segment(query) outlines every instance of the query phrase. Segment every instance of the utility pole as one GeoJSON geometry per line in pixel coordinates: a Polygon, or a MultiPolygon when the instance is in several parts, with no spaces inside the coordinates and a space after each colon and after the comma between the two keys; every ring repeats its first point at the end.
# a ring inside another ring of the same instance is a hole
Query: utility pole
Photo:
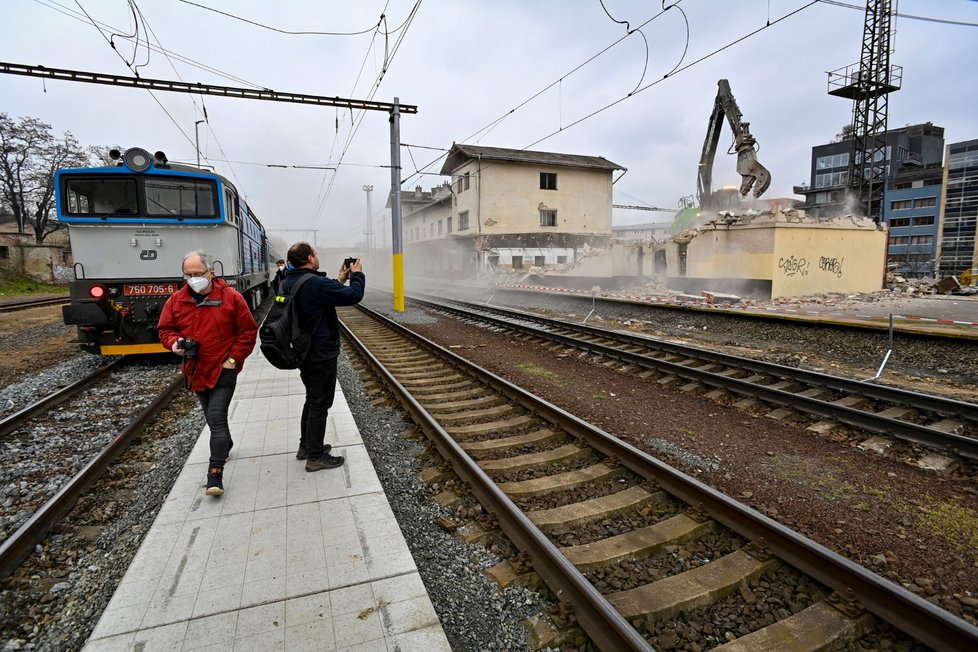
{"type": "Polygon", "coordinates": [[[123,76],[65,69],[0,62],[0,73],[77,82],[226,97],[336,107],[360,110],[384,111],[389,113],[391,126],[391,155],[392,239],[394,278],[394,308],[400,312],[404,312],[404,290],[400,190],[400,144],[399,123],[401,114],[417,114],[417,105],[402,105],[396,97],[393,104],[375,101],[280,92],[269,89],[240,88],[188,82],[123,76]]]}
{"type": "Polygon", "coordinates": [[[201,164],[200,159],[199,136],[199,124],[205,122],[205,120],[196,120],[195,123],[195,146],[197,157],[197,167],[200,168],[201,164]]]}
{"type": "Polygon", "coordinates": [[[401,208],[401,199],[400,188],[401,184],[400,147],[400,134],[399,129],[400,111],[399,98],[395,97],[393,107],[390,112],[391,134],[391,203],[392,225],[392,257],[393,271],[394,309],[398,312],[404,312],[405,308],[401,208]]]}
{"type": "Polygon", "coordinates": [[[362,186],[362,190],[365,191],[367,200],[367,230],[366,228],[367,246],[368,250],[374,248],[372,228],[372,223],[371,192],[373,191],[374,187],[368,184],[362,186]]]}

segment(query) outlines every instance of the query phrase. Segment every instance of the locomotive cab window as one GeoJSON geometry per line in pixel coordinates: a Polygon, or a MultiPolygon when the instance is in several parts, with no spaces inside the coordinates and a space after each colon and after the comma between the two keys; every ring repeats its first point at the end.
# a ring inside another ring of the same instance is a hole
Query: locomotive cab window
{"type": "Polygon", "coordinates": [[[204,181],[186,181],[173,178],[157,177],[155,178],[146,178],[144,182],[147,205],[147,214],[155,216],[159,215],[187,217],[216,217],[215,185],[204,181]]]}
{"type": "Polygon", "coordinates": [[[233,194],[230,190],[225,188],[224,193],[224,208],[226,221],[233,224],[237,221],[235,218],[236,214],[233,194]]]}
{"type": "Polygon", "coordinates": [[[121,175],[105,176],[79,175],[62,178],[63,210],[66,215],[81,217],[120,218],[134,217],[203,218],[218,218],[216,182],[208,180],[196,180],[165,176],[135,176],[121,175]]]}
{"type": "Polygon", "coordinates": [[[118,215],[138,215],[137,185],[135,178],[117,178],[77,177],[67,179],[65,184],[67,213],[74,215],[118,215]]]}

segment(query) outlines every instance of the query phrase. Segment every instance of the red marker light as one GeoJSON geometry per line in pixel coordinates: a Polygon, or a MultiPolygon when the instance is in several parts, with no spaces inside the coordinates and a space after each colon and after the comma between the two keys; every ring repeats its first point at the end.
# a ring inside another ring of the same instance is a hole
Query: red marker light
{"type": "Polygon", "coordinates": [[[97,299],[101,299],[105,294],[105,287],[100,285],[94,285],[89,289],[89,293],[91,297],[97,299]]]}

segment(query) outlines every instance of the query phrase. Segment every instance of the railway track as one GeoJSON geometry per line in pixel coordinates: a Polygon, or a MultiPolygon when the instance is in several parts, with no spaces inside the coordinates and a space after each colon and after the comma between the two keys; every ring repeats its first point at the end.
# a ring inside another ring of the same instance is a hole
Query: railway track
{"type": "Polygon", "coordinates": [[[3,506],[5,540],[0,545],[0,578],[9,576],[60,519],[69,512],[75,503],[102,475],[136,435],[168,404],[182,384],[180,375],[174,378],[168,370],[153,369],[120,382],[108,383],[108,389],[123,393],[124,398],[93,392],[92,388],[102,383],[112,373],[125,373],[125,360],[120,359],[0,421],[0,443],[3,449],[5,483],[12,487],[20,487],[15,500],[8,500],[3,506]],[[105,432],[106,425],[116,422],[120,413],[128,409],[137,414],[121,429],[105,432]],[[93,402],[100,409],[92,412],[93,402]]]}
{"type": "Polygon", "coordinates": [[[56,305],[68,303],[70,299],[69,297],[60,297],[56,298],[34,299],[11,302],[0,304],[0,313],[17,311],[37,307],[51,305],[56,305]]]}
{"type": "Polygon", "coordinates": [[[814,432],[828,432],[841,423],[884,436],[896,438],[978,460],[978,404],[912,392],[893,387],[731,355],[679,343],[553,319],[526,312],[455,301],[449,304],[412,297],[416,304],[456,318],[542,341],[561,353],[585,353],[601,357],[625,367],[640,378],[665,384],[680,381],[688,392],[710,389],[776,406],[782,411],[771,415],[783,419],[789,410],[808,415],[816,420],[810,427],[814,432]]]}
{"type": "MultiPolygon", "coordinates": [[[[790,611],[748,619],[737,634],[702,642],[728,650],[775,649],[817,649],[816,644],[843,645],[885,621],[922,644],[941,650],[973,649],[978,643],[977,628],[627,444],[364,308],[341,311],[345,332],[358,355],[421,428],[448,465],[425,470],[426,480],[457,474],[490,517],[483,521],[497,525],[521,553],[496,575],[505,582],[540,576],[558,600],[553,616],[532,624],[539,646],[570,643],[579,627],[598,648],[648,650],[661,634],[661,624],[693,610],[709,609],[723,599],[752,596],[764,585],[799,597],[790,611]],[[676,555],[695,549],[697,555],[676,555]]],[[[473,524],[455,524],[472,538],[473,524]]]]}

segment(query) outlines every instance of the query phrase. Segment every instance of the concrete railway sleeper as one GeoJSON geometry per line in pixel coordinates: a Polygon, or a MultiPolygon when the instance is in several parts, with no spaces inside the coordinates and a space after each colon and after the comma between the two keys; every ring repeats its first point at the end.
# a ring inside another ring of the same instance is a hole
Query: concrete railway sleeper
{"type": "MultiPolygon", "coordinates": [[[[500,583],[543,581],[555,599],[551,609],[528,624],[536,646],[594,647],[603,651],[677,646],[677,636],[700,636],[701,649],[744,650],[768,649],[813,650],[845,645],[880,628],[896,627],[912,639],[909,645],[945,650],[978,648],[978,629],[968,623],[652,457],[371,311],[361,307],[340,312],[353,353],[422,430],[441,459],[421,474],[427,481],[459,487],[459,495],[444,491],[436,497],[443,504],[476,500],[485,514],[479,521],[449,525],[469,541],[493,539],[495,527],[502,531],[513,556],[490,571],[500,583]],[[691,633],[680,626],[686,615],[724,609],[731,601],[749,605],[754,616],[718,634],[691,633]],[[784,600],[791,608],[765,609],[765,604],[784,600]],[[465,484],[453,484],[453,473],[465,484]]],[[[466,509],[455,513],[478,514],[481,509],[466,509]]]]}
{"type": "MultiPolygon", "coordinates": [[[[644,378],[664,383],[683,382],[683,390],[695,392],[718,391],[779,407],[769,415],[779,419],[794,413],[803,413],[813,419],[812,430],[823,434],[843,423],[874,434],[903,440],[978,461],[978,404],[908,391],[893,387],[740,357],[664,340],[566,322],[515,310],[457,302],[451,304],[411,299],[420,305],[449,316],[495,329],[504,328],[509,332],[548,344],[560,355],[592,355],[644,378]]],[[[870,444],[884,450],[888,444],[884,442],[870,444]]],[[[709,395],[718,398],[724,394],[709,395]]]]}

